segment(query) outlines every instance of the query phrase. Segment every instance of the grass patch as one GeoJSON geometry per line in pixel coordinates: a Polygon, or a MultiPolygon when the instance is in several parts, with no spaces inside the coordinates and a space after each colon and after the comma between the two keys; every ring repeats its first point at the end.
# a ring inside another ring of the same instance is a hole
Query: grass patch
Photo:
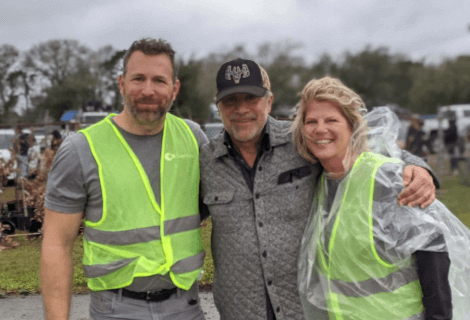
{"type": "Polygon", "coordinates": [[[468,227],[470,227],[470,186],[464,185],[462,184],[461,177],[444,177],[441,181],[441,190],[443,191],[438,191],[437,198],[446,205],[447,208],[452,212],[468,227]]]}
{"type": "MultiPolygon", "coordinates": [[[[17,247],[0,252],[0,295],[26,293],[24,292],[34,293],[38,293],[40,289],[39,280],[41,245],[42,239],[35,239],[29,240],[25,237],[15,237],[15,241],[19,243],[17,247]]],[[[83,247],[81,238],[75,242],[73,251],[74,275],[73,283],[74,285],[74,292],[78,293],[86,291],[86,282],[83,271],[81,267],[81,259],[83,255],[83,247]]]]}
{"type": "Polygon", "coordinates": [[[463,160],[459,162],[459,176],[454,176],[450,174],[449,160],[447,159],[441,160],[444,162],[439,165],[439,159],[437,155],[431,155],[429,159],[428,163],[437,175],[441,170],[445,174],[439,178],[441,188],[437,192],[437,198],[468,227],[470,228],[470,174],[467,165],[463,160]]]}
{"type": "Polygon", "coordinates": [[[202,224],[202,237],[203,243],[206,253],[204,264],[203,268],[204,272],[203,276],[199,282],[200,286],[209,286],[212,284],[214,277],[214,266],[212,257],[211,246],[211,237],[212,223],[211,218],[207,218],[202,224]]]}

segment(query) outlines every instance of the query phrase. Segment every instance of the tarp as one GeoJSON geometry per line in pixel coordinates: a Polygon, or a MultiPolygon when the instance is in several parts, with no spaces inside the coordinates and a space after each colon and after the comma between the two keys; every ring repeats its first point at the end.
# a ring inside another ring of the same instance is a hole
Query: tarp
{"type": "Polygon", "coordinates": [[[60,121],[64,121],[67,122],[75,118],[75,117],[78,113],[78,111],[68,111],[64,113],[61,118],[60,121]]]}

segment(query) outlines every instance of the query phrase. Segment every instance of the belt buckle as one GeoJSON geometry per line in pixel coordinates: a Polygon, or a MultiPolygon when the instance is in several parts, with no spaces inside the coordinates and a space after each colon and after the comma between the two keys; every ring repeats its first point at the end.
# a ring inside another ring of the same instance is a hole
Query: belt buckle
{"type": "Polygon", "coordinates": [[[151,296],[149,295],[153,292],[147,291],[146,295],[146,299],[145,297],[146,301],[150,301],[151,300],[151,296]]]}

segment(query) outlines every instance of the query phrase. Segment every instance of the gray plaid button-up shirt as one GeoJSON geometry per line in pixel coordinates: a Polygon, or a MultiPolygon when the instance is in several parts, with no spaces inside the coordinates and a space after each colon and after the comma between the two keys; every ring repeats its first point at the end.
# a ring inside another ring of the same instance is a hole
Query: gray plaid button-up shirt
{"type": "Polygon", "coordinates": [[[271,147],[264,151],[258,161],[253,186],[253,192],[251,192],[237,164],[229,154],[222,135],[202,147],[200,153],[202,198],[212,217],[212,251],[215,267],[215,277],[213,287],[214,299],[222,319],[266,319],[266,288],[277,319],[304,319],[297,287],[297,261],[302,233],[306,224],[313,195],[313,186],[320,169],[319,165],[311,166],[297,154],[289,133],[291,123],[277,121],[269,116],[267,129],[271,147]]]}

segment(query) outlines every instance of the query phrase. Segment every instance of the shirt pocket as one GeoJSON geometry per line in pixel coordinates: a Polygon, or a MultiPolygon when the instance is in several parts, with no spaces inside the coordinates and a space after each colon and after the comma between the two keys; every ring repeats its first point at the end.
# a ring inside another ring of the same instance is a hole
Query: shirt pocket
{"type": "Polygon", "coordinates": [[[281,221],[289,222],[301,221],[306,222],[310,209],[313,198],[313,193],[314,189],[313,184],[313,180],[310,175],[305,177],[286,183],[276,185],[269,193],[266,198],[266,202],[270,205],[272,213],[281,221]]]}
{"type": "Polygon", "coordinates": [[[240,228],[241,224],[237,221],[236,216],[236,212],[239,211],[239,207],[234,200],[235,195],[235,191],[232,190],[228,191],[219,191],[211,192],[205,195],[203,199],[204,204],[208,206],[214,227],[213,232],[216,230],[223,232],[228,233],[236,232],[240,228]]]}

